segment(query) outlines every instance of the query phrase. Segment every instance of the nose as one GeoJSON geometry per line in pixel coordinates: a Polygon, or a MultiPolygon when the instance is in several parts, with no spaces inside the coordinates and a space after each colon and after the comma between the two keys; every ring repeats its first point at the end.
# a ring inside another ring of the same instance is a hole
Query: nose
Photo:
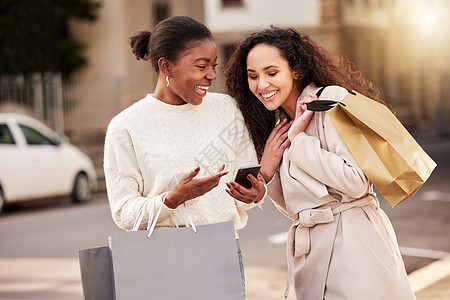
{"type": "Polygon", "coordinates": [[[269,83],[264,76],[260,76],[258,80],[258,88],[262,90],[263,90],[268,87],[269,87],[270,84],[269,83]]]}
{"type": "Polygon", "coordinates": [[[216,78],[216,72],[215,68],[211,67],[212,68],[208,68],[208,72],[206,73],[205,78],[209,80],[215,80],[216,78]]]}

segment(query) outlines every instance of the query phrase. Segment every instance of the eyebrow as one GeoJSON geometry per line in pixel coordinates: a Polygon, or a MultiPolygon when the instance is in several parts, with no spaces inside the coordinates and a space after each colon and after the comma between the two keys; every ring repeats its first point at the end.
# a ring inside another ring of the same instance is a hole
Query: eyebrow
{"type": "MultiPolygon", "coordinates": [[[[201,61],[210,62],[211,60],[207,58],[199,58],[194,61],[196,62],[201,61]]],[[[216,61],[217,61],[217,57],[213,60],[216,61]]]]}
{"type": "MultiPolygon", "coordinates": [[[[263,68],[263,70],[267,70],[273,67],[278,68],[280,68],[276,65],[268,65],[270,66],[265,66],[267,67],[263,68]]],[[[252,69],[247,69],[247,72],[256,72],[252,69]]]]}

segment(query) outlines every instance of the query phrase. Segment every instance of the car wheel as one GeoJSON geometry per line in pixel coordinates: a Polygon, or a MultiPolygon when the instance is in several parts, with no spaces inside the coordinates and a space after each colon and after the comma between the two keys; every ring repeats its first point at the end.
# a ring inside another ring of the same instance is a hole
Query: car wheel
{"type": "Polygon", "coordinates": [[[74,185],[72,196],[75,203],[84,203],[89,202],[92,198],[92,188],[89,182],[87,175],[83,173],[79,173],[76,178],[74,185]]]}

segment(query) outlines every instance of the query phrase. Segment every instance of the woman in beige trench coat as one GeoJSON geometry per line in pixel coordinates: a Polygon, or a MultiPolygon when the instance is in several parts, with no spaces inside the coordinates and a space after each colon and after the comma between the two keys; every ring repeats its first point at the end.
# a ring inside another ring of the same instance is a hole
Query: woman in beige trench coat
{"type": "Polygon", "coordinates": [[[299,34],[295,30],[272,27],[252,34],[244,40],[232,56],[226,71],[226,86],[228,93],[238,101],[262,165],[261,173],[268,183],[268,194],[281,212],[293,220],[288,236],[287,253],[289,275],[293,274],[295,291],[297,299],[307,300],[416,299],[409,283],[392,225],[380,206],[372,186],[354,159],[326,113],[306,111],[304,104],[317,98],[316,93],[321,92],[320,99],[341,100],[348,94],[347,89],[353,89],[381,102],[371,84],[349,66],[343,67],[307,36],[299,34]]]}

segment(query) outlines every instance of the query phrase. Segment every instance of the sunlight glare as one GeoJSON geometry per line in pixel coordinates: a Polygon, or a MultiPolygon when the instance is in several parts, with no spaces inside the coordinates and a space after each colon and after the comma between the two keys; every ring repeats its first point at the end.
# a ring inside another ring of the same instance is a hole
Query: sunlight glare
{"type": "Polygon", "coordinates": [[[420,20],[418,26],[422,33],[428,36],[432,34],[435,29],[436,23],[436,16],[434,12],[430,10],[426,10],[422,13],[422,17],[418,20],[420,20]]]}

